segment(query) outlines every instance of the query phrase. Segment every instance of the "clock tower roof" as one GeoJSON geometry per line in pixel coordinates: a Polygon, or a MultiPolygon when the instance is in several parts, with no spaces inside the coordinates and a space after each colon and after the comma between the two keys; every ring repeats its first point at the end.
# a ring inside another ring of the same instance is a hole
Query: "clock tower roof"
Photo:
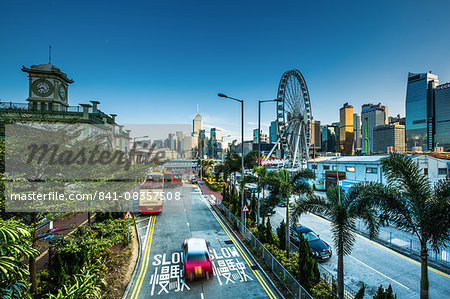
{"type": "Polygon", "coordinates": [[[63,73],[60,69],[49,63],[47,64],[31,65],[30,68],[23,66],[21,70],[30,74],[50,74],[55,75],[67,83],[73,83],[74,81],[68,78],[67,74],[63,73]]]}

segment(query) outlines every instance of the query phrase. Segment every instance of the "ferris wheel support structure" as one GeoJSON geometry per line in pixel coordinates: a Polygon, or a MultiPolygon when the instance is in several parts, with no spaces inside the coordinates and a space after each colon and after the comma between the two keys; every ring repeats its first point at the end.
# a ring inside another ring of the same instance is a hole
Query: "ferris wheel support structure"
{"type": "Polygon", "coordinates": [[[309,153],[311,133],[312,114],[309,93],[304,77],[299,70],[295,69],[284,72],[279,84],[277,98],[281,100],[277,104],[277,124],[278,138],[277,142],[272,149],[269,154],[263,162],[264,165],[273,153],[276,148],[281,147],[284,166],[286,162],[289,167],[295,168],[300,167],[304,167],[309,157],[309,153]]]}

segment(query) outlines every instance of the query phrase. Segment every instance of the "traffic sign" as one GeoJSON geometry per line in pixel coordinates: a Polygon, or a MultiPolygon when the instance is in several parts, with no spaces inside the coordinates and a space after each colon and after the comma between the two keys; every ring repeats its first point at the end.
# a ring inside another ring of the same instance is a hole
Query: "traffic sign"
{"type": "Polygon", "coordinates": [[[125,216],[124,219],[133,219],[133,217],[130,212],[131,211],[128,211],[125,216]]]}
{"type": "Polygon", "coordinates": [[[242,212],[249,212],[249,210],[247,206],[248,205],[244,205],[243,210],[242,208],[242,212]]]}

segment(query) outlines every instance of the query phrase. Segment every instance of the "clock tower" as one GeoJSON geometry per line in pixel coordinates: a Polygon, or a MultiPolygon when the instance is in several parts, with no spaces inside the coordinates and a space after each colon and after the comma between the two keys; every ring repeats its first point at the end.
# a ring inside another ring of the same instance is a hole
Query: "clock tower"
{"type": "Polygon", "coordinates": [[[61,72],[61,70],[49,63],[49,64],[32,65],[30,68],[23,66],[21,70],[29,74],[29,95],[28,99],[31,109],[43,111],[66,111],[68,106],[68,85],[74,82],[73,80],[69,79],[65,73],[61,72]]]}

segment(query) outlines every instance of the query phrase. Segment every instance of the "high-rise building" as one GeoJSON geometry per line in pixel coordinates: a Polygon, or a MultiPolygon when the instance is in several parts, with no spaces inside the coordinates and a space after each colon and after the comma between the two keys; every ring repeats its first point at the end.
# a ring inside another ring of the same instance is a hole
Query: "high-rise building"
{"type": "Polygon", "coordinates": [[[408,73],[408,78],[406,98],[406,136],[407,150],[410,150],[414,147],[420,147],[424,150],[432,150],[434,146],[434,114],[435,110],[434,101],[434,97],[435,89],[439,83],[438,76],[430,73],[421,73],[417,74],[413,73],[408,73]]]}
{"type": "Polygon", "coordinates": [[[361,152],[362,141],[361,140],[362,136],[361,135],[361,114],[357,113],[354,113],[353,117],[354,135],[354,152],[361,152]]]}
{"type": "Polygon", "coordinates": [[[202,118],[199,113],[198,108],[198,104],[197,107],[197,113],[194,117],[193,122],[193,130],[192,135],[194,135],[199,136],[200,132],[200,131],[202,128],[202,118]]]}
{"type": "MultiPolygon", "coordinates": [[[[267,135],[261,130],[260,131],[261,143],[268,143],[269,140],[267,135]]],[[[254,129],[253,132],[253,143],[258,143],[258,129],[254,129]]]]}
{"type": "Polygon", "coordinates": [[[322,151],[325,152],[336,152],[337,150],[337,146],[339,142],[339,123],[332,123],[334,124],[321,126],[322,136],[322,151]]]}
{"type": "Polygon", "coordinates": [[[439,147],[443,147],[445,151],[450,151],[450,83],[448,83],[437,86],[435,92],[435,127],[434,146],[439,147]]]}
{"type": "Polygon", "coordinates": [[[373,147],[372,152],[375,153],[405,152],[405,125],[391,125],[387,124],[385,125],[381,125],[373,128],[373,147]]]}
{"type": "Polygon", "coordinates": [[[353,146],[353,107],[346,102],[341,109],[340,107],[340,112],[339,141],[339,150],[342,155],[351,155],[353,146]]]}
{"type": "Polygon", "coordinates": [[[322,146],[322,142],[320,121],[314,120],[312,120],[311,125],[311,135],[310,152],[316,151],[315,152],[321,151],[322,146]]]}
{"type": "Polygon", "coordinates": [[[269,142],[272,143],[276,143],[278,139],[277,128],[277,121],[273,121],[270,123],[269,130],[269,142]]]}
{"type": "Polygon", "coordinates": [[[387,108],[379,103],[378,105],[370,104],[366,104],[362,106],[361,118],[362,126],[361,124],[362,142],[362,154],[371,154],[373,151],[374,142],[373,137],[373,129],[378,126],[388,124],[387,108]]]}
{"type": "Polygon", "coordinates": [[[168,148],[172,150],[176,150],[176,145],[177,141],[176,137],[174,133],[169,133],[168,136],[168,148]]]}

